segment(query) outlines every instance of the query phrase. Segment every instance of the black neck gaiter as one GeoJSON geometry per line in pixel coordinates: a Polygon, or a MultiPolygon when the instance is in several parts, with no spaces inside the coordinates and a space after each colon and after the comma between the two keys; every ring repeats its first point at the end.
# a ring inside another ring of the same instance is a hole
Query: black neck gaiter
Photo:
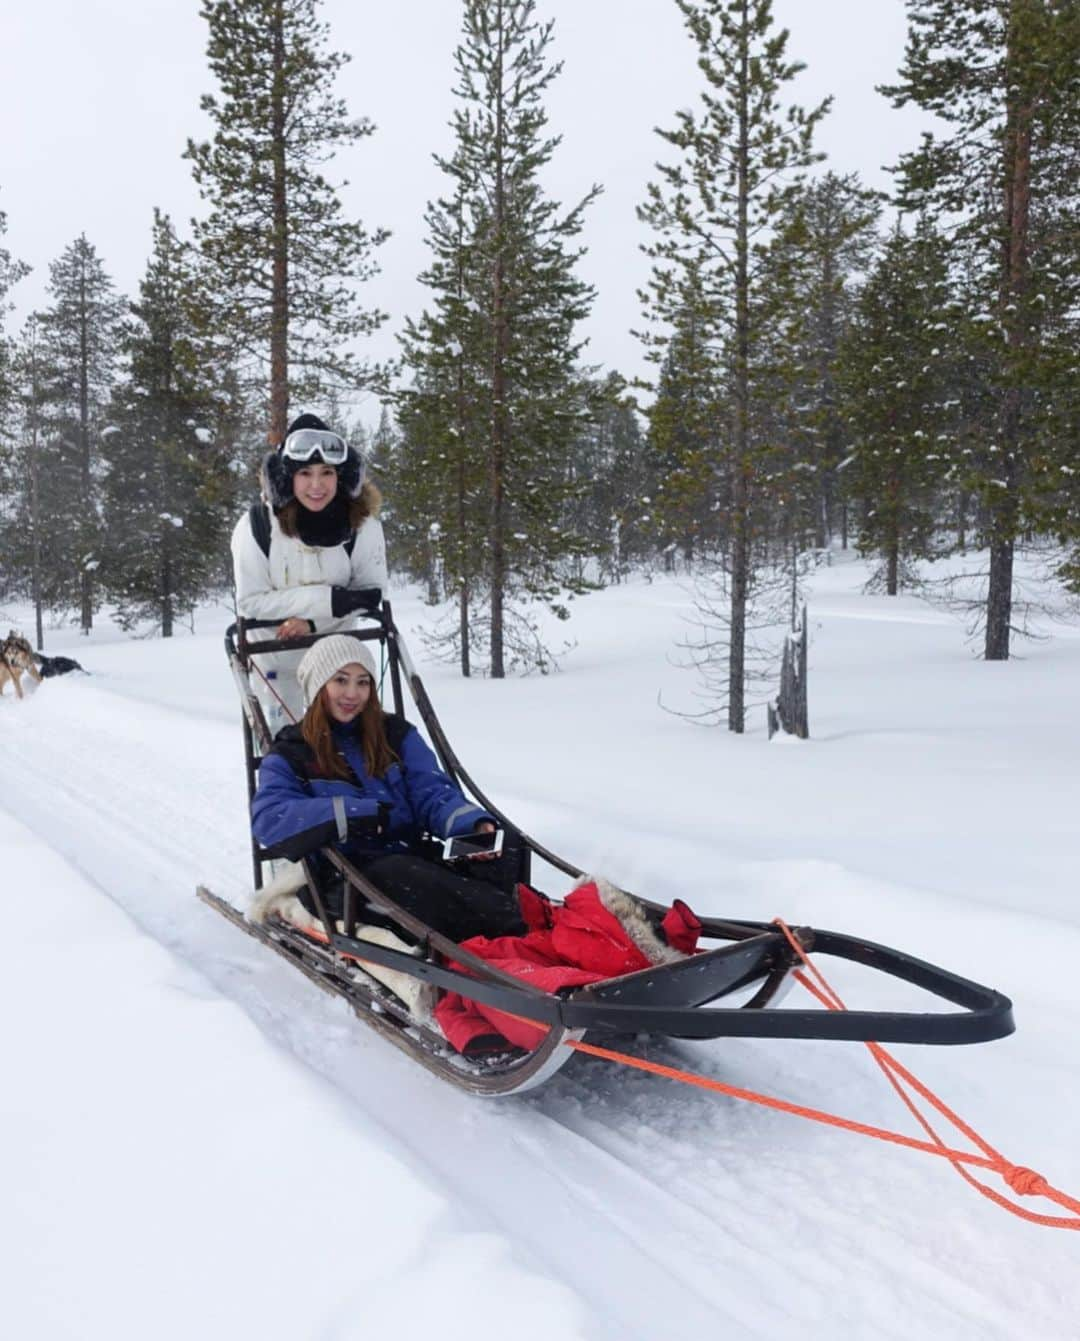
{"type": "Polygon", "coordinates": [[[304,544],[315,547],[329,547],[342,544],[348,539],[350,532],[348,521],[348,504],[343,498],[335,497],[327,507],[318,512],[312,512],[299,504],[297,514],[297,528],[299,536],[304,544]]]}

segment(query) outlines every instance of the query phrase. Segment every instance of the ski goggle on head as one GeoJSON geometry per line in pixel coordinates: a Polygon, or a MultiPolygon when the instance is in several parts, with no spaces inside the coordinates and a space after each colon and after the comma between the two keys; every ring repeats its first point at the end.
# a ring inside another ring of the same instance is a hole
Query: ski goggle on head
{"type": "Polygon", "coordinates": [[[282,446],[282,455],[291,460],[301,462],[310,462],[318,456],[326,465],[339,466],[345,463],[348,455],[348,446],[344,438],[330,431],[306,428],[292,432],[286,437],[282,446]]]}

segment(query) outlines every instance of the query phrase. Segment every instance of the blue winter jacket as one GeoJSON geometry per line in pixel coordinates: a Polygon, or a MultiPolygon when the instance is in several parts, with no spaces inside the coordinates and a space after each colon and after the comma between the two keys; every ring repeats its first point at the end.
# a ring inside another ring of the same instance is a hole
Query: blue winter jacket
{"type": "Polygon", "coordinates": [[[331,844],[352,857],[409,851],[424,832],[444,838],[474,831],[478,823],[495,818],[467,799],[438,765],[435,755],[413,726],[393,713],[384,715],[388,739],[400,762],[393,763],[382,777],[371,777],[366,771],[362,749],[353,728],[333,726],[335,742],[350,771],[349,780],[319,776],[315,756],[296,725],[284,728],[260,766],[258,788],[252,802],[252,831],[265,855],[295,860],[317,848],[331,844]]]}

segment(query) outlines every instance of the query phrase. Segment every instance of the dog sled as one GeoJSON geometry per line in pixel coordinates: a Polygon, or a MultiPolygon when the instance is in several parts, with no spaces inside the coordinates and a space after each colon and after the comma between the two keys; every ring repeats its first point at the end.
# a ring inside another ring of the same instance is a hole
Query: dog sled
{"type": "MultiPolygon", "coordinates": [[[[467,1091],[492,1096],[523,1092],[544,1082],[567,1061],[579,1040],[644,1035],[700,1040],[730,1037],[959,1045],[998,1039],[1014,1031],[1011,1002],[1003,994],[898,951],[857,937],[811,927],[788,928],[752,920],[702,917],[698,952],[621,976],[562,991],[546,992],[457,945],[399,907],[336,849],[327,847],[301,864],[319,922],[307,931],[275,917],[259,923],[203,886],[196,892],[204,902],[292,964],[325,991],[344,999],[365,1023],[437,1075],[467,1091]],[[851,961],[913,985],[957,1010],[898,1011],[797,1009],[779,1005],[794,975],[809,954],[851,961]],[[429,994],[450,993],[539,1027],[540,1044],[528,1049],[510,1045],[474,1057],[454,1050],[430,1015],[410,1008],[406,996],[385,986],[396,974],[421,983],[429,994]],[[411,950],[365,938],[365,910],[393,923],[414,945],[411,950]],[[336,882],[344,913],[339,919],[329,912],[329,882],[336,882]]],[[[533,887],[534,867],[543,864],[563,877],[582,878],[582,871],[518,828],[472,779],[453,750],[394,620],[389,602],[351,637],[377,644],[386,706],[422,724],[444,770],[466,794],[497,818],[503,835],[502,866],[508,888],[533,887]]],[[[239,621],[228,629],[224,646],[241,702],[245,764],[249,801],[256,788],[260,760],[273,743],[256,685],[261,656],[311,646],[319,635],[288,641],[251,641],[249,631],[274,627],[269,622],[239,621]]],[[[668,910],[647,899],[631,895],[642,916],[657,929],[668,910]]],[[[265,857],[252,840],[254,886],[262,888],[265,857]]]]}

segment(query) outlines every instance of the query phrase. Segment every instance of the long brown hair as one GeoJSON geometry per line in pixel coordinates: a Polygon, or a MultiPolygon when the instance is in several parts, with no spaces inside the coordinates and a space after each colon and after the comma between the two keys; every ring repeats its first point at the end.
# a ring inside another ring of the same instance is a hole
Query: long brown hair
{"type": "MultiPolygon", "coordinates": [[[[360,715],[349,727],[357,734],[363,754],[365,767],[369,776],[380,778],[399,757],[390,746],[386,733],[384,715],[378,696],[376,684],[373,678],[368,700],[360,715]]],[[[317,771],[321,776],[349,779],[348,766],[336,747],[332,733],[332,718],[327,710],[324,685],[300,722],[303,737],[315,755],[317,771]]]]}
{"type": "MultiPolygon", "coordinates": [[[[368,517],[377,515],[382,501],[381,493],[376,485],[371,481],[365,481],[357,498],[347,500],[348,512],[348,526],[351,531],[356,531],[368,517]]],[[[300,504],[294,496],[276,512],[278,522],[283,533],[294,538],[298,537],[298,517],[300,504]]]]}

